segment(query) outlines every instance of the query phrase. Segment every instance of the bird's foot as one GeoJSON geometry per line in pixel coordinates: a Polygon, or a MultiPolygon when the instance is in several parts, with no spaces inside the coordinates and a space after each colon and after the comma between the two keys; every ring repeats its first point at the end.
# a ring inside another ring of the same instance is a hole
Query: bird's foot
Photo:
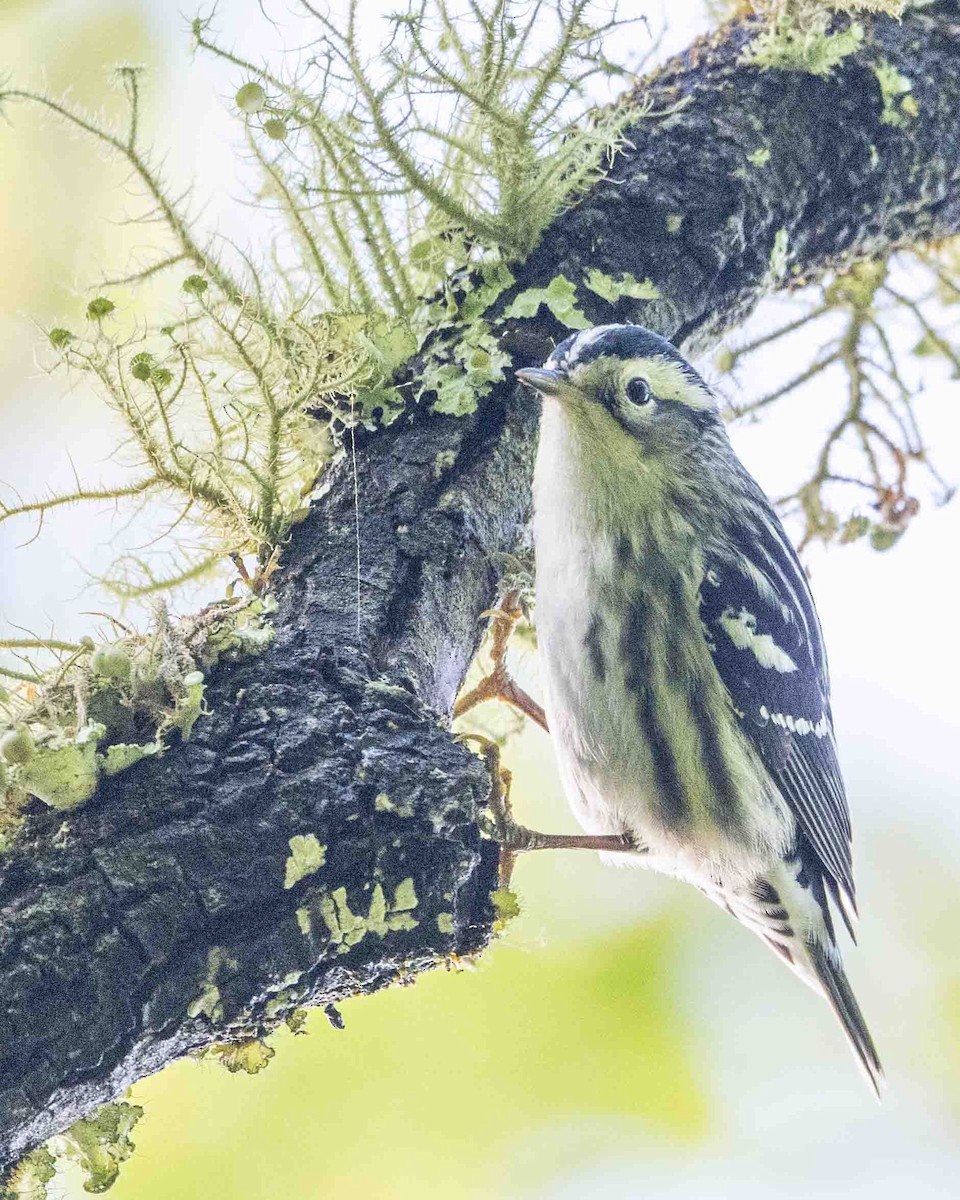
{"type": "Polygon", "coordinates": [[[490,774],[491,786],[486,805],[492,818],[483,831],[501,846],[499,877],[500,886],[508,886],[518,854],[541,849],[587,849],[596,851],[642,853],[645,849],[629,831],[615,834],[550,834],[529,829],[514,820],[510,798],[512,773],[501,765],[500,750],[495,742],[479,734],[463,734],[460,740],[476,742],[490,774]]]}
{"type": "Polygon", "coordinates": [[[491,668],[488,674],[470,691],[459,698],[454,709],[454,717],[460,717],[484,701],[497,700],[510,704],[549,733],[545,712],[541,705],[512,679],[506,665],[506,654],[509,640],[523,613],[519,591],[509,591],[503,598],[499,606],[484,613],[490,620],[490,654],[491,668]]]}

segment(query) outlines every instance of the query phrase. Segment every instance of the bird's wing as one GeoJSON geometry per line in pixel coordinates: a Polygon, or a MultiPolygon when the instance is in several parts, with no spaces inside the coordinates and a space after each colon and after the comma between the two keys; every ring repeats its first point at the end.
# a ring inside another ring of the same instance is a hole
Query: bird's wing
{"type": "Polygon", "coordinates": [[[805,575],[785,532],[768,509],[761,519],[738,531],[738,536],[708,554],[700,590],[700,615],[716,668],[728,692],[742,730],[759,755],[793,813],[815,859],[815,864],[849,925],[848,909],[855,913],[849,812],[837,757],[829,703],[829,682],[821,629],[805,575]]]}

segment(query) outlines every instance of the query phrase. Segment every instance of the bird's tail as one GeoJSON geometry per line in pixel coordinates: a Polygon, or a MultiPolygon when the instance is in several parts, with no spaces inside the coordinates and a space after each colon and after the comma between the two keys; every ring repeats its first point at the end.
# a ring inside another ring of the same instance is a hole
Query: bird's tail
{"type": "Polygon", "coordinates": [[[884,1082],[883,1072],[876,1049],[862,1013],[845,974],[840,955],[834,940],[834,931],[823,886],[816,881],[814,887],[799,882],[793,869],[785,865],[757,879],[750,891],[740,890],[735,894],[719,892],[712,897],[763,939],[809,987],[825,996],[839,1019],[849,1042],[873,1089],[879,1098],[884,1082]]]}
{"type": "Polygon", "coordinates": [[[877,1051],[863,1015],[845,974],[838,952],[834,946],[810,939],[805,943],[809,964],[819,986],[842,1024],[845,1034],[875,1093],[880,1098],[884,1084],[884,1075],[877,1051]]]}

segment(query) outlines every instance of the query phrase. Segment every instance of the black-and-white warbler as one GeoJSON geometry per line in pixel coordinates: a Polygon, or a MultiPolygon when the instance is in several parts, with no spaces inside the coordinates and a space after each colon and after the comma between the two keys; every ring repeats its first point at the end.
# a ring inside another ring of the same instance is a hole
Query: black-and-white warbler
{"type": "Polygon", "coordinates": [[[669,342],[639,326],[613,325],[580,332],[559,345],[542,369],[520,370],[517,377],[545,397],[534,483],[537,624],[548,718],[566,794],[588,837],[565,841],[614,850],[618,837],[633,840],[631,860],[691,882],[765,940],[803,980],[827,997],[877,1092],[883,1079],[877,1052],[843,970],[835,936],[833,908],[852,931],[855,908],[849,815],[832,728],[827,667],[820,625],[804,572],[772,505],[731,448],[715,399],[702,379],[669,342]]]}

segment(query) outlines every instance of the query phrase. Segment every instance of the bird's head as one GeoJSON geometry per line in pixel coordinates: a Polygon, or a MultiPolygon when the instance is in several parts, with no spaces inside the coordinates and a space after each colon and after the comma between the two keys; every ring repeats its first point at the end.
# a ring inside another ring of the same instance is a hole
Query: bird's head
{"type": "Polygon", "coordinates": [[[699,375],[667,340],[638,325],[607,325],[579,332],[558,345],[542,368],[521,369],[516,378],[541,394],[548,405],[554,406],[561,421],[586,437],[587,444],[615,459],[639,458],[649,463],[679,454],[687,456],[707,434],[722,428],[715,398],[699,375]]]}

